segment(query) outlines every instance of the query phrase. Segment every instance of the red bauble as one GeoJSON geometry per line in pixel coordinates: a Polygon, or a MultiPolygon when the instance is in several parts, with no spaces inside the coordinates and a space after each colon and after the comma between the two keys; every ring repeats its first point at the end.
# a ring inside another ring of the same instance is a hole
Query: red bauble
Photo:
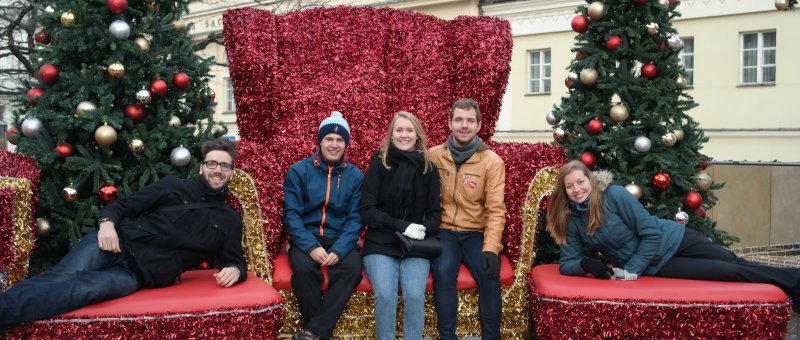
{"type": "Polygon", "coordinates": [[[573,18],[571,22],[571,26],[574,31],[578,33],[583,33],[587,31],[589,26],[589,18],[586,16],[582,15],[578,15],[573,18]]]}
{"type": "Polygon", "coordinates": [[[653,186],[657,189],[662,191],[667,189],[670,186],[671,182],[671,178],[668,173],[664,172],[660,172],[653,176],[652,181],[653,186]]]}
{"type": "Polygon", "coordinates": [[[638,4],[642,5],[640,4],[644,4],[648,1],[646,0],[633,0],[634,3],[638,4]]]}
{"type": "Polygon", "coordinates": [[[31,106],[35,106],[37,105],[37,101],[44,93],[44,89],[42,88],[31,88],[27,93],[27,101],[31,106]]]}
{"type": "Polygon", "coordinates": [[[596,164],[596,156],[592,153],[587,151],[582,154],[579,158],[579,159],[587,168],[592,169],[596,164]]]}
{"type": "Polygon", "coordinates": [[[128,4],[127,0],[107,0],[106,4],[109,11],[115,14],[120,14],[126,10],[128,6],[128,4]]]}
{"type": "Polygon", "coordinates": [[[581,59],[583,56],[582,52],[578,51],[579,52],[576,52],[575,58],[577,59],[581,59]]]}
{"type": "Polygon", "coordinates": [[[209,96],[210,102],[214,102],[215,100],[216,94],[214,90],[213,89],[209,89],[209,96]]]}
{"type": "Polygon", "coordinates": [[[125,107],[124,112],[125,117],[126,117],[137,123],[141,122],[145,118],[146,114],[142,106],[138,104],[130,104],[125,107]]]}
{"type": "Polygon", "coordinates": [[[590,134],[595,135],[599,134],[602,130],[604,126],[603,122],[600,119],[596,118],[592,120],[587,124],[587,130],[590,134]]]}
{"type": "Polygon", "coordinates": [[[657,69],[655,65],[651,63],[649,63],[642,66],[641,71],[642,76],[643,76],[651,80],[655,78],[657,71],[657,69]]]}
{"type": "Polygon", "coordinates": [[[566,77],[564,82],[566,87],[571,89],[572,88],[574,87],[573,81],[568,77],[566,77]]]}
{"type": "Polygon", "coordinates": [[[48,36],[44,30],[42,30],[35,34],[35,41],[42,44],[49,44],[49,43],[51,39],[49,35],[48,36]]]}
{"type": "Polygon", "coordinates": [[[679,1],[677,0],[670,0],[668,1],[670,6],[672,6],[679,1]]]}
{"type": "Polygon", "coordinates": [[[57,145],[54,150],[60,157],[64,158],[72,156],[74,153],[74,149],[70,144],[66,143],[62,143],[62,144],[57,145]]]}
{"type": "Polygon", "coordinates": [[[701,218],[701,219],[706,217],[707,216],[706,211],[704,208],[701,207],[697,209],[694,212],[697,217],[701,218]]]}
{"type": "Polygon", "coordinates": [[[39,77],[42,82],[46,84],[51,84],[55,83],[58,79],[59,75],[59,69],[55,65],[51,64],[45,64],[40,67],[38,73],[39,77]]]}
{"type": "Polygon", "coordinates": [[[685,194],[684,200],[684,204],[688,209],[692,210],[696,210],[701,207],[703,200],[702,202],[702,197],[699,193],[692,191],[690,191],[685,194]]]}
{"type": "Polygon", "coordinates": [[[186,73],[182,72],[177,72],[179,73],[175,74],[172,80],[175,87],[181,90],[185,90],[189,88],[190,83],[190,79],[188,75],[186,73]]]}
{"type": "Polygon", "coordinates": [[[660,40],[658,47],[660,51],[664,51],[666,48],[666,43],[662,40],[661,42],[660,40]]]}
{"type": "Polygon", "coordinates": [[[151,86],[150,91],[152,95],[159,96],[159,97],[164,96],[167,92],[168,88],[166,82],[162,81],[164,80],[157,79],[151,83],[151,86]]]}
{"type": "Polygon", "coordinates": [[[117,189],[114,185],[106,184],[100,188],[99,193],[98,191],[99,196],[103,202],[110,202],[116,199],[117,197],[117,189]]]}
{"type": "Polygon", "coordinates": [[[708,166],[709,165],[707,160],[703,160],[699,163],[699,167],[701,170],[705,170],[708,166]]]}
{"type": "Polygon", "coordinates": [[[11,126],[5,133],[5,137],[7,141],[13,145],[16,145],[17,143],[19,132],[17,128],[13,126],[11,126]]]}
{"type": "Polygon", "coordinates": [[[606,43],[606,46],[609,51],[614,52],[622,43],[622,39],[618,36],[614,35],[609,38],[606,43]]]}

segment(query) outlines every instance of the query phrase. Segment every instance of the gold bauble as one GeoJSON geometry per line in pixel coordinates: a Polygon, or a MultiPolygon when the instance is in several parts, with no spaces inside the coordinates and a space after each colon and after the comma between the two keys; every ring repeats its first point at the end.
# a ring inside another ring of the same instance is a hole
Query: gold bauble
{"type": "Polygon", "coordinates": [[[710,175],[708,173],[704,172],[699,172],[694,178],[694,184],[697,189],[701,191],[705,191],[709,189],[712,184],[712,180],[710,175]]]}
{"type": "Polygon", "coordinates": [[[113,77],[115,78],[119,78],[123,77],[125,73],[125,69],[124,65],[119,62],[116,62],[108,66],[108,74],[113,77]]]}
{"type": "Polygon", "coordinates": [[[663,145],[670,147],[675,145],[677,141],[677,139],[673,132],[667,132],[666,134],[662,135],[661,140],[663,145]]]}
{"type": "Polygon", "coordinates": [[[632,194],[637,200],[642,198],[642,188],[638,185],[634,183],[631,183],[627,185],[626,184],[625,188],[628,192],[632,194]]]}
{"type": "Polygon", "coordinates": [[[181,122],[180,118],[176,116],[172,116],[169,121],[168,124],[171,126],[181,126],[181,122]]]}
{"type": "Polygon", "coordinates": [[[590,86],[595,84],[597,80],[598,76],[598,72],[594,69],[590,68],[587,68],[580,71],[580,80],[584,85],[588,85],[590,86]]]}
{"type": "Polygon", "coordinates": [[[72,186],[72,184],[69,185],[71,186],[64,187],[62,190],[62,196],[67,202],[71,202],[75,200],[77,198],[78,194],[77,189],[72,186]]]}
{"type": "Polygon", "coordinates": [[[74,113],[75,118],[80,118],[83,114],[93,112],[97,110],[96,106],[93,102],[89,101],[83,101],[78,104],[74,113]]]}
{"type": "Polygon", "coordinates": [[[143,151],[145,146],[143,141],[141,139],[137,138],[132,138],[128,143],[128,147],[131,152],[135,153],[139,153],[143,151]]]}
{"type": "Polygon", "coordinates": [[[95,134],[95,139],[98,144],[102,146],[107,146],[111,145],[115,143],[117,138],[117,134],[116,130],[112,127],[105,124],[96,129],[95,134]]]}
{"type": "Polygon", "coordinates": [[[649,35],[654,36],[658,34],[659,30],[659,26],[658,24],[654,22],[649,22],[651,23],[646,24],[646,31],[649,35]]]}
{"type": "Polygon", "coordinates": [[[682,129],[679,128],[675,130],[673,132],[674,136],[675,134],[676,140],[677,141],[681,141],[684,137],[684,132],[682,129]]]}
{"type": "Polygon", "coordinates": [[[668,8],[670,4],[669,5],[669,0],[658,0],[659,5],[664,6],[662,7],[666,7],[668,8]]]}
{"type": "Polygon", "coordinates": [[[677,86],[679,89],[683,89],[687,88],[688,84],[688,80],[682,75],[678,75],[675,80],[676,80],[677,86]]]}
{"type": "Polygon", "coordinates": [[[70,10],[69,10],[61,14],[60,21],[63,27],[70,27],[75,25],[76,23],[76,17],[75,13],[70,10]]]}
{"type": "Polygon", "coordinates": [[[604,4],[600,1],[593,1],[588,8],[587,13],[588,11],[588,16],[593,20],[598,20],[602,18],[604,14],[605,8],[604,4]]]}
{"type": "Polygon", "coordinates": [[[144,53],[149,52],[150,48],[150,44],[149,40],[143,37],[138,37],[134,39],[134,44],[136,45],[138,53],[144,53]]]}
{"type": "Polygon", "coordinates": [[[174,26],[176,31],[178,32],[182,32],[185,30],[186,26],[186,24],[182,21],[178,19],[174,19],[169,23],[174,26]]]}
{"type": "Polygon", "coordinates": [[[628,110],[624,105],[620,104],[617,104],[612,106],[609,112],[609,115],[611,119],[615,122],[622,122],[628,119],[629,115],[629,111],[628,110]]]}
{"type": "Polygon", "coordinates": [[[775,3],[774,3],[777,10],[785,11],[789,9],[790,7],[790,1],[788,0],[775,0],[775,3]]]}

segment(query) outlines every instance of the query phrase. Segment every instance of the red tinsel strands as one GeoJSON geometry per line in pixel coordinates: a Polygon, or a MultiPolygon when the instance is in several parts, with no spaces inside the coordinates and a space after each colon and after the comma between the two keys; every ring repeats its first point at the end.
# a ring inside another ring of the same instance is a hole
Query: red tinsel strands
{"type": "MultiPolygon", "coordinates": [[[[9,187],[0,187],[0,273],[5,274],[5,269],[12,262],[14,245],[12,211],[14,194],[13,188],[9,187]]],[[[5,282],[0,282],[0,285],[5,284],[5,282]]]]}
{"type": "Polygon", "coordinates": [[[19,178],[25,178],[31,181],[32,187],[38,190],[40,178],[40,173],[34,160],[22,155],[9,152],[4,150],[0,150],[0,177],[19,178]]]}

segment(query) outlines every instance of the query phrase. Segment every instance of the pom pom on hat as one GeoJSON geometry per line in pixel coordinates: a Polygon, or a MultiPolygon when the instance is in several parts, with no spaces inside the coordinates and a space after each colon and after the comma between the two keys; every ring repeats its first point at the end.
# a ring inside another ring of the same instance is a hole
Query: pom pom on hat
{"type": "Polygon", "coordinates": [[[350,145],[350,128],[348,123],[343,117],[342,113],[338,111],[333,111],[329,117],[322,121],[319,127],[319,130],[317,138],[317,144],[319,145],[324,137],[329,134],[334,133],[340,135],[345,141],[346,145],[350,145]]]}

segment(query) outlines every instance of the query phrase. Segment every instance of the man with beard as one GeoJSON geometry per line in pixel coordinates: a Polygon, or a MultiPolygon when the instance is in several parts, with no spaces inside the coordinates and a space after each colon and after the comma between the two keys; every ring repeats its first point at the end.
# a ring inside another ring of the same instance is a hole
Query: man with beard
{"type": "Polygon", "coordinates": [[[286,230],[290,237],[289,260],[293,274],[291,279],[292,289],[298,301],[304,328],[291,339],[311,340],[332,338],[335,327],[356,287],[362,278],[362,260],[356,245],[362,226],[359,208],[361,197],[361,187],[364,177],[363,173],[345,159],[344,154],[350,140],[350,127],[339,112],[334,112],[320,124],[317,139],[318,150],[315,154],[292,165],[285,178],[283,220],[286,230]],[[322,293],[323,267],[327,267],[329,282],[326,293],[322,293]]]}
{"type": "Polygon", "coordinates": [[[183,180],[173,176],[168,176],[127,197],[111,202],[101,210],[97,230],[90,233],[52,269],[19,283],[0,295],[0,327],[46,318],[78,309],[86,305],[130,295],[142,287],[155,288],[170,286],[178,280],[182,272],[197,267],[205,260],[215,260],[221,270],[213,275],[219,287],[230,287],[247,279],[246,267],[241,246],[242,238],[242,220],[240,215],[224,202],[229,193],[227,186],[232,177],[234,160],[236,156],[235,143],[221,137],[204,143],[201,149],[203,160],[198,170],[201,177],[193,180],[183,180]]]}

